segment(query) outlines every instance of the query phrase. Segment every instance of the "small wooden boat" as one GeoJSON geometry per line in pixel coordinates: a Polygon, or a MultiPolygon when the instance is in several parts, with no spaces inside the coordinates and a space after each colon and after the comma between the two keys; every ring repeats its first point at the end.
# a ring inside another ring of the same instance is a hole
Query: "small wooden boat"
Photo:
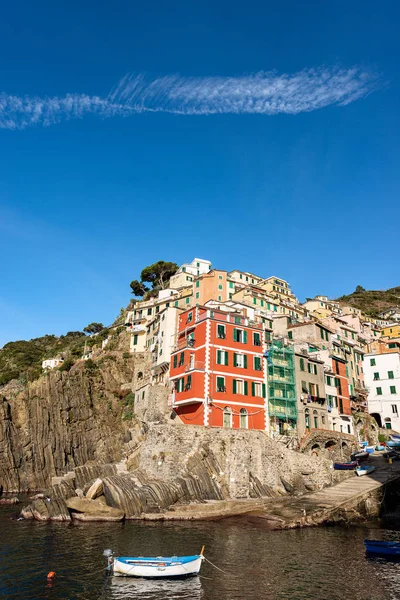
{"type": "Polygon", "coordinates": [[[365,465],[361,465],[356,469],[356,473],[359,477],[360,476],[368,475],[374,471],[375,471],[376,467],[374,466],[365,465]]]}
{"type": "Polygon", "coordinates": [[[400,448],[400,440],[392,441],[394,440],[390,440],[386,442],[386,445],[392,448],[400,448]]]}
{"type": "Polygon", "coordinates": [[[355,469],[358,465],[358,463],[355,459],[354,461],[343,463],[334,463],[333,467],[334,467],[335,470],[351,470],[355,469]]]}
{"type": "Polygon", "coordinates": [[[369,453],[365,451],[360,451],[352,454],[350,458],[353,461],[363,462],[369,459],[369,453]]]}
{"type": "Polygon", "coordinates": [[[384,556],[399,557],[400,559],[400,542],[390,541],[363,540],[368,554],[372,554],[384,556]]]}
{"type": "Polygon", "coordinates": [[[370,454],[374,453],[375,449],[375,447],[373,446],[365,446],[365,451],[369,453],[370,454]]]}
{"type": "Polygon", "coordinates": [[[112,553],[105,554],[108,558],[109,568],[115,576],[123,576],[147,578],[183,578],[198,575],[204,558],[203,553],[204,547],[199,555],[163,557],[148,557],[126,556],[114,557],[112,553]]]}

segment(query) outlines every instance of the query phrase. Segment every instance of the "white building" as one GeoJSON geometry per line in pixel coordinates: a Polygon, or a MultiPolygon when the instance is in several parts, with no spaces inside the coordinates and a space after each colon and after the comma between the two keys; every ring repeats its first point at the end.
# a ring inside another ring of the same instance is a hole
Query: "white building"
{"type": "Polygon", "coordinates": [[[171,352],[175,342],[175,338],[178,322],[178,317],[182,309],[174,306],[168,306],[156,315],[153,321],[147,324],[146,349],[151,352],[152,362],[151,371],[152,379],[152,383],[166,383],[168,380],[171,352]]]}
{"type": "Polygon", "coordinates": [[[365,355],[363,364],[365,384],[368,391],[368,411],[377,421],[379,426],[393,429],[400,432],[400,353],[396,351],[380,354],[370,353],[365,355]]]}
{"type": "Polygon", "coordinates": [[[179,289],[183,287],[191,286],[193,281],[195,277],[209,272],[211,268],[211,262],[207,260],[196,258],[194,258],[191,263],[185,263],[179,267],[176,273],[171,277],[170,282],[170,287],[174,289],[179,289]]]}
{"type": "Polygon", "coordinates": [[[388,309],[387,309],[379,314],[379,317],[386,320],[389,319],[396,322],[400,322],[400,307],[393,307],[388,309]]]}
{"type": "Polygon", "coordinates": [[[42,362],[42,369],[46,370],[50,370],[58,367],[62,365],[64,361],[64,359],[62,358],[50,358],[52,359],[47,359],[43,361],[42,362]]]}

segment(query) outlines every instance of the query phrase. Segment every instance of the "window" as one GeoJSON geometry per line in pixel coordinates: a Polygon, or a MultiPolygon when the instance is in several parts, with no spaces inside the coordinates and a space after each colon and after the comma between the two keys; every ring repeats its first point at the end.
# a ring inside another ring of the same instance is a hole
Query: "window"
{"type": "Polygon", "coordinates": [[[223,426],[226,427],[232,427],[232,412],[229,406],[224,408],[223,417],[223,426]]]}
{"type": "Polygon", "coordinates": [[[223,290],[223,287],[220,283],[218,286],[218,290],[223,290]]]}
{"type": "Polygon", "coordinates": [[[392,394],[396,394],[396,386],[390,386],[390,393],[392,394]]]}
{"type": "Polygon", "coordinates": [[[317,366],[315,363],[313,366],[313,372],[316,376],[317,374],[317,366]]]}
{"type": "Polygon", "coordinates": [[[374,380],[378,380],[380,379],[379,372],[375,372],[373,378],[374,380]]]}
{"type": "Polygon", "coordinates": [[[253,297],[253,304],[256,305],[257,305],[257,301],[256,297],[253,297]]]}
{"type": "Polygon", "coordinates": [[[219,325],[218,323],[217,328],[217,338],[224,339],[226,338],[226,333],[225,326],[223,325],[219,325]]]}
{"type": "Polygon", "coordinates": [[[318,429],[318,413],[315,409],[313,412],[314,422],[314,428],[318,429]]]}
{"type": "Polygon", "coordinates": [[[253,332],[253,345],[257,346],[261,346],[261,342],[260,333],[256,332],[253,332]]]}
{"type": "Polygon", "coordinates": [[[180,353],[179,366],[182,366],[184,363],[184,352],[182,352],[180,353]]]}
{"type": "Polygon", "coordinates": [[[218,301],[222,301],[222,296],[219,295],[218,297],[218,301]]]}
{"type": "Polygon", "coordinates": [[[374,359],[370,359],[370,366],[375,366],[376,364],[376,360],[374,359]]]}
{"type": "Polygon", "coordinates": [[[247,381],[239,380],[235,380],[234,378],[233,383],[233,394],[248,395],[248,383],[247,381]]]}
{"type": "Polygon", "coordinates": [[[226,392],[225,382],[225,378],[220,376],[216,378],[216,382],[217,392],[226,392]]]}
{"type": "Polygon", "coordinates": [[[186,304],[189,304],[190,302],[190,297],[187,297],[185,301],[186,304]]]}
{"type": "Polygon", "coordinates": [[[178,355],[176,355],[178,354],[174,355],[173,360],[173,367],[175,368],[177,367],[178,359],[178,355]]]}
{"type": "Polygon", "coordinates": [[[262,367],[261,358],[257,356],[255,356],[254,359],[254,370],[258,371],[262,371],[262,367]]]}
{"type": "Polygon", "coordinates": [[[300,358],[299,363],[300,369],[301,371],[305,371],[305,366],[304,359],[302,358],[300,358]]]}
{"type": "Polygon", "coordinates": [[[217,350],[217,364],[228,366],[228,353],[227,351],[217,350]]]}
{"type": "Polygon", "coordinates": [[[247,410],[243,408],[240,411],[240,428],[248,428],[248,417],[247,410]]]}
{"type": "Polygon", "coordinates": [[[320,335],[323,340],[324,340],[324,330],[320,328],[320,335]]]}
{"type": "Polygon", "coordinates": [[[389,342],[388,347],[392,349],[392,348],[396,348],[396,343],[390,343],[389,342]]]}
{"type": "Polygon", "coordinates": [[[377,387],[376,390],[376,394],[378,395],[382,395],[382,389],[381,387],[377,387]]]}
{"type": "Polygon", "coordinates": [[[189,369],[194,369],[195,361],[195,356],[192,352],[190,355],[189,369]]]}
{"type": "Polygon", "coordinates": [[[177,301],[175,301],[174,304],[175,307],[178,307],[179,302],[177,301]]]}
{"type": "Polygon", "coordinates": [[[192,381],[192,375],[188,375],[187,378],[187,382],[185,387],[185,391],[189,391],[191,389],[192,381]]]}
{"type": "Polygon", "coordinates": [[[199,294],[200,296],[199,292],[196,292],[195,297],[197,299],[199,299],[199,294]]]}
{"type": "Polygon", "coordinates": [[[240,354],[234,353],[234,366],[236,367],[243,368],[247,368],[247,355],[240,354]]]}
{"type": "Polygon", "coordinates": [[[191,312],[188,314],[187,321],[188,323],[192,321],[193,317],[193,312],[191,312]]]}
{"type": "Polygon", "coordinates": [[[255,397],[262,397],[263,392],[262,388],[262,384],[258,382],[252,382],[251,386],[252,388],[252,396],[255,397]]]}
{"type": "Polygon", "coordinates": [[[232,293],[229,293],[229,300],[231,300],[233,295],[232,293]]]}
{"type": "Polygon", "coordinates": [[[288,339],[292,340],[293,338],[293,333],[292,331],[288,331],[288,339]]]}
{"type": "Polygon", "coordinates": [[[160,306],[157,306],[155,310],[156,313],[158,313],[160,309],[160,306]]]}
{"type": "Polygon", "coordinates": [[[234,328],[233,333],[233,340],[236,342],[247,344],[247,333],[245,330],[234,328]]]}
{"type": "Polygon", "coordinates": [[[152,308],[148,308],[147,313],[147,315],[151,315],[152,313],[152,308]]]}
{"type": "Polygon", "coordinates": [[[265,331],[265,340],[267,341],[271,341],[272,337],[272,336],[271,332],[267,331],[265,331]]]}
{"type": "Polygon", "coordinates": [[[229,282],[229,287],[230,289],[234,289],[234,283],[233,282],[229,282]]]}
{"type": "Polygon", "coordinates": [[[391,405],[392,411],[393,414],[397,416],[398,416],[398,410],[397,405],[391,405]]]}
{"type": "Polygon", "coordinates": [[[191,282],[192,280],[193,282],[193,278],[188,276],[186,276],[186,280],[191,282]]]}
{"type": "Polygon", "coordinates": [[[305,409],[305,426],[308,430],[310,426],[310,424],[309,409],[305,409]]]}
{"type": "Polygon", "coordinates": [[[311,363],[308,363],[308,373],[310,373],[311,375],[312,371],[312,367],[311,363]]]}
{"type": "Polygon", "coordinates": [[[200,286],[200,281],[196,281],[196,288],[199,288],[200,286]]]}
{"type": "Polygon", "coordinates": [[[223,278],[223,276],[221,275],[219,275],[219,280],[222,280],[223,278]]]}
{"type": "Polygon", "coordinates": [[[390,379],[394,379],[394,372],[392,371],[388,371],[388,378],[390,379]]]}

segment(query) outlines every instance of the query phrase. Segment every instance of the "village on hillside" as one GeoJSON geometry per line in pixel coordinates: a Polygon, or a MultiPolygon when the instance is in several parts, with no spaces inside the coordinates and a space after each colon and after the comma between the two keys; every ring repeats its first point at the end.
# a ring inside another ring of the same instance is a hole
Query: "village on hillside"
{"type": "MultiPolygon", "coordinates": [[[[369,412],[379,427],[400,432],[400,311],[396,306],[375,318],[365,315],[358,309],[320,295],[301,304],[292,291],[288,282],[275,276],[264,278],[249,272],[213,269],[210,261],[196,258],[191,263],[183,264],[170,279],[168,286],[149,299],[133,301],[127,313],[125,326],[130,338],[130,353],[145,353],[150,359],[151,368],[145,373],[139,373],[136,390],[137,399],[144,398],[150,385],[163,385],[170,389],[169,402],[172,417],[186,424],[214,427],[241,428],[263,430],[271,436],[293,440],[293,446],[314,428],[355,435],[353,414],[369,412]]],[[[48,369],[59,365],[51,363],[42,365],[48,369]]]]}

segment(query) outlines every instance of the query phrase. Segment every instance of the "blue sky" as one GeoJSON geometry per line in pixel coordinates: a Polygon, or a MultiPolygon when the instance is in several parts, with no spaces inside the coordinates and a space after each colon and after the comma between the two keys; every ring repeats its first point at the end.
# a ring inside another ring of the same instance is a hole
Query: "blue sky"
{"type": "Polygon", "coordinates": [[[376,290],[399,285],[399,52],[398,41],[399,3],[383,1],[283,2],[254,1],[235,3],[216,0],[139,3],[133,0],[48,2],[5,4],[0,23],[0,259],[0,342],[80,329],[93,320],[109,324],[130,298],[129,282],[138,276],[142,267],[161,259],[182,263],[196,256],[209,259],[217,268],[249,270],[263,276],[276,275],[287,279],[300,299],[322,292],[333,297],[352,291],[357,284],[376,290]]]}

